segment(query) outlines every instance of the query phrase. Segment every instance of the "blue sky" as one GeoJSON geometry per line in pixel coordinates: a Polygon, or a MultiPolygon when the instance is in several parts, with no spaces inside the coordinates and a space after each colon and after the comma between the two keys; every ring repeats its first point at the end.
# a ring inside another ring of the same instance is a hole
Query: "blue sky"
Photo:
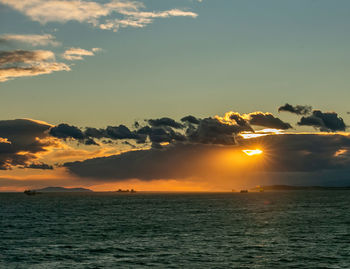
{"type": "Polygon", "coordinates": [[[34,118],[56,123],[63,120],[79,125],[104,125],[118,122],[131,123],[134,119],[165,115],[179,118],[187,113],[205,116],[224,113],[229,110],[248,112],[258,110],[275,112],[278,105],[285,102],[311,104],[322,109],[335,110],[345,116],[349,109],[348,100],[350,96],[348,89],[349,80],[348,76],[349,62],[348,48],[350,44],[348,32],[350,20],[348,13],[350,3],[346,1],[232,1],[144,1],[146,11],[158,11],[178,8],[199,14],[197,18],[181,17],[158,19],[143,28],[123,28],[115,32],[98,29],[90,24],[75,21],[39,23],[3,4],[0,10],[1,34],[53,34],[62,45],[51,49],[58,53],[71,47],[90,49],[95,47],[102,48],[102,52],[74,63],[70,72],[59,72],[33,77],[19,78],[1,83],[2,101],[0,112],[5,118],[34,118]]]}

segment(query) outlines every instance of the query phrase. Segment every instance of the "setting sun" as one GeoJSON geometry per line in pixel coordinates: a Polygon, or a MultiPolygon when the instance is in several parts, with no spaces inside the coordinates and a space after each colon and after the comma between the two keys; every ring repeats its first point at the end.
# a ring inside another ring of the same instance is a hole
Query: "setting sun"
{"type": "Polygon", "coordinates": [[[263,151],[259,149],[256,149],[252,150],[248,149],[246,150],[242,150],[246,155],[251,156],[255,155],[259,155],[263,153],[263,151]]]}

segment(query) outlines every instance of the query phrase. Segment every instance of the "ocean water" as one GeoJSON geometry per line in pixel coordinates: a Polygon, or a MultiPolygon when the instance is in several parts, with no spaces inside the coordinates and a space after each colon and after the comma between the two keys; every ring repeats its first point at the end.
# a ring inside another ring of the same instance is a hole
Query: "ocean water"
{"type": "Polygon", "coordinates": [[[291,191],[285,192],[206,194],[105,194],[101,193],[47,194],[28,196],[21,194],[0,194],[0,268],[174,268],[350,268],[350,191],[291,191]]]}

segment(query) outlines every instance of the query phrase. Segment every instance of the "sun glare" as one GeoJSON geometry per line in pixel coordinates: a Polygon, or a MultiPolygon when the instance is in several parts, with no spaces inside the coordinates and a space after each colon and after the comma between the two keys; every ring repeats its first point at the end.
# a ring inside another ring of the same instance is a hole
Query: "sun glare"
{"type": "Polygon", "coordinates": [[[259,149],[256,149],[252,150],[248,149],[246,150],[242,150],[246,155],[250,156],[259,155],[263,153],[263,151],[259,149]]]}

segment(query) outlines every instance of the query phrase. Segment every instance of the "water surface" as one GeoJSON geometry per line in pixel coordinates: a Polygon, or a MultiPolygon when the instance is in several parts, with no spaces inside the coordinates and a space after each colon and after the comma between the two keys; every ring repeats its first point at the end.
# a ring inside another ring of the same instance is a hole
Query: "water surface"
{"type": "Polygon", "coordinates": [[[29,197],[19,193],[13,194],[0,194],[0,268],[350,268],[350,191],[290,191],[286,192],[205,194],[122,194],[100,193],[44,194],[29,197]]]}

